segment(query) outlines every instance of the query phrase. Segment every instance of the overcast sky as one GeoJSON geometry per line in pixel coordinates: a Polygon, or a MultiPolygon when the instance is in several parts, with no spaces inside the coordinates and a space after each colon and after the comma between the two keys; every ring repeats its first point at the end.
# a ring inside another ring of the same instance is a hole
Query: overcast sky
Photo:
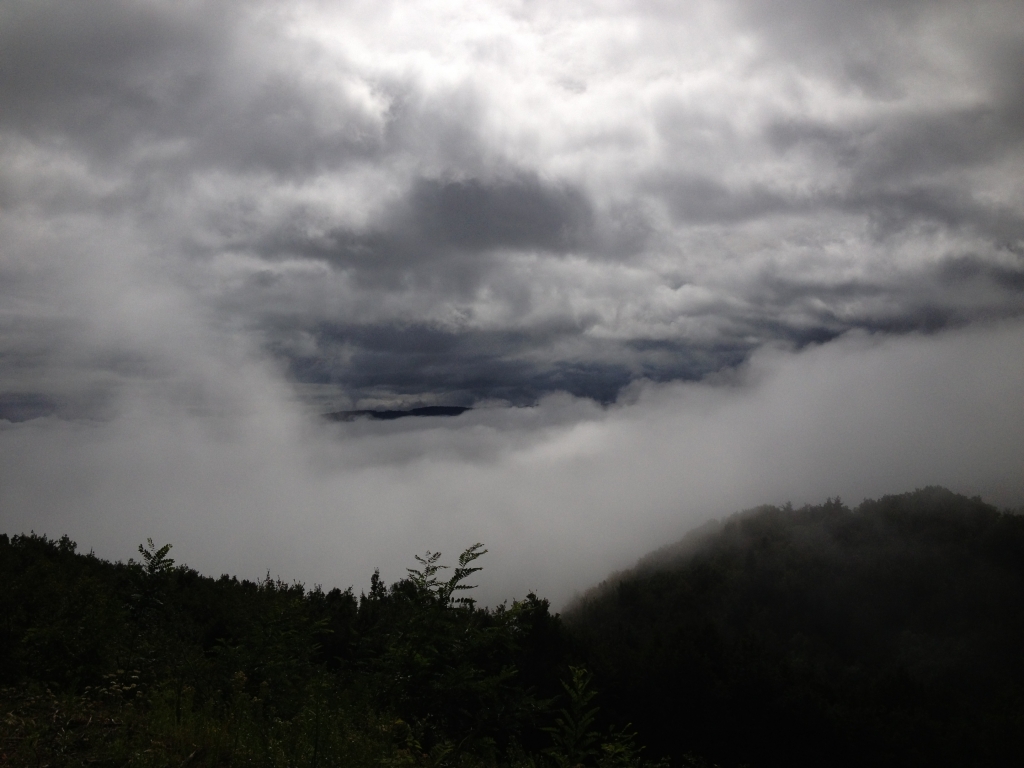
{"type": "Polygon", "coordinates": [[[374,566],[396,579],[417,552],[487,543],[483,593],[494,600],[535,588],[559,601],[703,520],[762,502],[816,502],[840,493],[848,502],[936,483],[1004,505],[1024,505],[1024,6],[1019,2],[744,0],[705,2],[340,2],[0,0],[0,529],[68,533],[106,557],[127,558],[146,536],[174,542],[176,555],[201,569],[364,587],[374,566]],[[330,424],[319,417],[329,410],[475,405],[459,418],[330,424]]]}

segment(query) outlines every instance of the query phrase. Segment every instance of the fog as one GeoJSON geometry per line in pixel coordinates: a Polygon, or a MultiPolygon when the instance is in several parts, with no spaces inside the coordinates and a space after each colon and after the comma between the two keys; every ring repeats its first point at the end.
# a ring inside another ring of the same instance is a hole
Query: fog
{"type": "Polygon", "coordinates": [[[935,483],[1011,506],[1022,503],[1021,327],[1024,307],[1024,9],[1017,0],[838,4],[822,0],[620,1],[556,5],[510,0],[468,3],[6,0],[0,13],[0,529],[69,534],[104,557],[127,558],[147,536],[173,543],[177,557],[201,570],[363,588],[375,567],[398,579],[417,552],[489,545],[479,594],[491,602],[535,589],[559,602],[707,517],[766,502],[816,502],[838,494],[848,501],[935,483]],[[473,407],[457,418],[328,423],[325,412],[429,406],[473,407]]]}
{"type": "Polygon", "coordinates": [[[763,349],[741,368],[712,383],[634,384],[616,405],[607,408],[567,395],[550,395],[533,408],[485,408],[454,417],[326,424],[312,420],[270,368],[253,363],[238,377],[216,367],[202,384],[225,406],[217,413],[197,412],[168,392],[133,392],[116,417],[100,422],[67,422],[53,416],[6,426],[0,432],[0,488],[6,530],[67,534],[102,556],[125,560],[146,537],[173,544],[178,559],[212,575],[224,572],[365,589],[374,567],[388,580],[400,578],[417,553],[441,549],[452,563],[459,551],[480,540],[489,547],[480,581],[479,598],[493,603],[535,590],[557,604],[701,521],[761,503],[818,503],[837,494],[849,503],[936,483],[1004,506],[1024,504],[1024,416],[1018,399],[1024,388],[1024,323],[938,335],[887,339],[858,334],[799,352],[763,349]]]}

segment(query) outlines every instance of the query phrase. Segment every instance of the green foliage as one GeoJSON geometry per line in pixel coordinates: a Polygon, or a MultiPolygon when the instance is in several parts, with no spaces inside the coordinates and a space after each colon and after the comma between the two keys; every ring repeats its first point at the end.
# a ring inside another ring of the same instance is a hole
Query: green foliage
{"type": "Polygon", "coordinates": [[[598,752],[598,743],[599,735],[594,726],[598,708],[590,706],[596,692],[590,688],[592,677],[583,667],[570,667],[570,680],[561,682],[567,699],[567,706],[558,710],[554,726],[543,729],[551,734],[553,745],[546,751],[560,768],[569,768],[589,762],[598,752]]]}
{"type": "Polygon", "coordinates": [[[155,577],[163,574],[171,570],[174,565],[174,560],[166,557],[173,545],[167,544],[157,549],[154,544],[152,538],[147,538],[147,548],[139,545],[138,550],[143,558],[144,564],[144,569],[148,577],[155,577]]]}
{"type": "Polygon", "coordinates": [[[543,751],[558,768],[575,768],[579,766],[595,766],[599,768],[640,768],[644,763],[640,757],[641,748],[636,745],[636,735],[629,725],[617,729],[610,726],[603,737],[597,727],[597,716],[600,708],[592,705],[597,693],[591,685],[594,676],[583,667],[570,665],[568,679],[561,682],[564,694],[565,706],[557,710],[554,725],[542,729],[550,734],[552,745],[543,751]]]}
{"type": "Polygon", "coordinates": [[[763,507],[707,527],[587,596],[562,619],[537,595],[482,609],[467,596],[485,548],[475,543],[448,569],[434,551],[417,558],[407,577],[388,585],[374,572],[366,594],[265,579],[207,578],[169,558],[170,547],[146,540],[138,562],[112,563],[80,553],[68,537],[0,536],[0,766],[309,766],[640,768],[651,754],[681,768],[760,766],[998,766],[1024,763],[1024,520],[937,488],[847,507],[837,498],[815,507],[763,507]]]}
{"type": "Polygon", "coordinates": [[[459,557],[459,565],[455,569],[451,578],[446,582],[440,581],[436,575],[440,570],[447,569],[447,566],[436,564],[441,556],[439,552],[432,553],[428,551],[424,557],[414,556],[421,565],[421,569],[408,569],[410,583],[422,593],[430,596],[445,605],[452,603],[472,607],[475,602],[469,598],[453,598],[454,592],[476,588],[472,585],[466,585],[461,582],[474,573],[480,571],[481,567],[468,567],[469,564],[487,552],[482,543],[477,543],[465,550],[459,557]]]}
{"type": "Polygon", "coordinates": [[[140,562],[112,563],[77,554],[74,542],[32,535],[0,538],[0,651],[0,765],[267,766],[419,766],[542,765],[548,702],[554,697],[567,652],[560,621],[535,594],[493,609],[481,609],[463,595],[485,549],[478,543],[462,553],[449,579],[441,579],[440,555],[428,552],[406,578],[386,587],[374,573],[368,594],[292,584],[269,578],[254,582],[225,577],[210,579],[172,561],[169,546],[139,546],[140,562]]]}

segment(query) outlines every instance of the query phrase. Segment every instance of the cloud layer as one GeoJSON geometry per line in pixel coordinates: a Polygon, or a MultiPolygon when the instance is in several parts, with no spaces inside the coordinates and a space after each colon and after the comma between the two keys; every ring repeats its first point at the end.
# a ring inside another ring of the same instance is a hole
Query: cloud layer
{"type": "MultiPolygon", "coordinates": [[[[338,573],[351,580],[373,563],[361,555],[370,540],[386,558],[467,536],[519,542],[513,549],[544,587],[563,590],[658,541],[679,509],[719,512],[765,500],[904,490],[918,483],[941,482],[1015,504],[1022,501],[1020,452],[1008,429],[1020,421],[1020,320],[1024,315],[1024,12],[1018,1],[833,3],[814,0],[699,2],[318,2],[7,0],[0,7],[0,411],[5,525],[75,530],[96,544],[149,535],[145,523],[180,542],[216,541],[240,570],[247,550],[263,568],[322,545],[303,578],[332,578],[326,541],[351,560],[338,573]],[[318,425],[319,412],[472,404],[479,408],[445,425],[318,425]],[[551,566],[568,546],[581,554],[551,566]],[[576,541],[581,525],[603,533],[576,541]],[[826,455],[844,467],[833,481],[826,455]]],[[[224,567],[200,544],[188,544],[207,567],[224,567]]]]}
{"type": "MultiPolygon", "coordinates": [[[[501,400],[524,405],[556,390],[610,402],[629,381],[694,379],[739,362],[764,343],[826,341],[854,328],[885,332],[932,331],[1021,314],[1024,303],[1024,35],[1020,3],[816,3],[594,3],[555,8],[529,3],[144,3],[91,0],[74,5],[32,1],[5,3],[0,28],[0,193],[8,373],[10,397],[42,397],[64,411],[99,397],[96,378],[124,377],[123,358],[147,368],[152,338],[109,339],[91,325],[107,323],[112,291],[181,291],[180,313],[205,312],[206,333],[227,333],[273,357],[298,381],[346,406],[501,400]],[[106,351],[73,359],[88,344],[106,351]]],[[[150,314],[145,298],[122,322],[150,314]]]]}

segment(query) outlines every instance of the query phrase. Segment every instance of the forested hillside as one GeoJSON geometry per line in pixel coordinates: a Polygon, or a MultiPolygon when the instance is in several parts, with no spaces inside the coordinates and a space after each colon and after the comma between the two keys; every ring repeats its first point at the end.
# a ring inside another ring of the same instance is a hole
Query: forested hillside
{"type": "Polygon", "coordinates": [[[172,561],[169,546],[142,545],[137,562],[113,563],[78,553],[74,541],[30,535],[0,538],[0,766],[519,766],[535,768],[674,766],[999,766],[1024,764],[1024,518],[935,487],[847,508],[837,500],[802,509],[761,507],[703,527],[593,590],[559,617],[536,594],[495,608],[478,608],[468,596],[482,546],[470,547],[448,571],[435,553],[419,558],[407,577],[388,586],[375,574],[367,594],[266,580],[211,579],[172,561]]]}
{"type": "Polygon", "coordinates": [[[652,749],[673,755],[687,748],[723,765],[790,766],[994,766],[1024,763],[1024,519],[937,487],[866,502],[851,511],[837,499],[804,509],[762,507],[707,526],[591,592],[566,612],[566,622],[617,715],[630,718],[652,749]]]}
{"type": "Polygon", "coordinates": [[[451,571],[443,571],[436,553],[423,557],[407,577],[387,588],[375,573],[368,594],[305,587],[269,579],[258,582],[207,578],[170,560],[168,547],[140,547],[141,562],[112,563],[78,553],[70,539],[0,535],[0,713],[0,765],[219,766],[438,766],[576,764],[583,755],[605,766],[638,766],[638,748],[624,731],[597,733],[583,706],[590,700],[589,674],[573,668],[559,620],[549,612],[548,602],[533,595],[494,609],[478,609],[466,595],[482,546],[470,547],[451,571]]]}

